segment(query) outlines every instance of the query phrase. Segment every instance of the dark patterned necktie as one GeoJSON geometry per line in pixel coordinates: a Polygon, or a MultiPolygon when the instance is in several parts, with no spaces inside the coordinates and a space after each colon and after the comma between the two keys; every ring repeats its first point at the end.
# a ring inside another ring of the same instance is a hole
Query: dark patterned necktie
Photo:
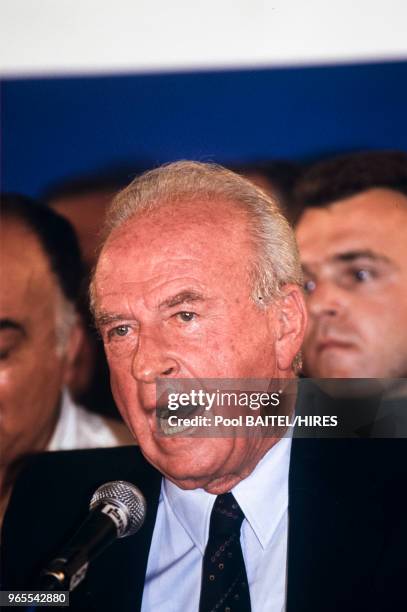
{"type": "Polygon", "coordinates": [[[211,515],[209,536],[203,561],[202,581],[199,612],[250,612],[251,608],[249,591],[245,566],[240,541],[240,530],[244,515],[242,511],[231,493],[217,496],[211,515]]]}

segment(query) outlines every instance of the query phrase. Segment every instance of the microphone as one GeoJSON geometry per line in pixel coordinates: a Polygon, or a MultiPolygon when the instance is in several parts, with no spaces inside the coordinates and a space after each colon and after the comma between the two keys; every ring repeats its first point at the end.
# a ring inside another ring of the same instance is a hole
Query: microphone
{"type": "Polygon", "coordinates": [[[123,538],[135,534],[143,524],[146,513],[146,502],[144,496],[136,486],[125,481],[118,481],[106,482],[96,490],[92,497],[90,504],[90,513],[73,537],[59,555],[55,558],[42,570],[38,590],[74,590],[85,577],[89,564],[109,545],[119,538],[123,538]]]}

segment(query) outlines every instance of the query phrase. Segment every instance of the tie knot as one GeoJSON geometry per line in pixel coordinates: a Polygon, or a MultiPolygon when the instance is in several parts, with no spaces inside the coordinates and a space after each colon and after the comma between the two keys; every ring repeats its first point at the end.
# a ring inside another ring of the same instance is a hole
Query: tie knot
{"type": "Polygon", "coordinates": [[[218,535],[226,535],[240,532],[241,525],[244,518],[244,514],[231,492],[217,496],[211,515],[210,529],[210,533],[218,535]]]}

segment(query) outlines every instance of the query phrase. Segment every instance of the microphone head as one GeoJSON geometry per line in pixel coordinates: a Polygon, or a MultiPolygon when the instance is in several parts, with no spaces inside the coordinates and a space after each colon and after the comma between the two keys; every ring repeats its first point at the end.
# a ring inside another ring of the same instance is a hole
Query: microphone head
{"type": "Polygon", "coordinates": [[[140,490],[134,485],[125,481],[118,480],[105,483],[98,488],[93,495],[90,504],[90,510],[94,510],[99,504],[110,504],[116,507],[120,512],[120,525],[117,525],[118,529],[118,537],[123,538],[132,535],[138,531],[143,524],[146,514],[147,505],[144,497],[140,490]]]}

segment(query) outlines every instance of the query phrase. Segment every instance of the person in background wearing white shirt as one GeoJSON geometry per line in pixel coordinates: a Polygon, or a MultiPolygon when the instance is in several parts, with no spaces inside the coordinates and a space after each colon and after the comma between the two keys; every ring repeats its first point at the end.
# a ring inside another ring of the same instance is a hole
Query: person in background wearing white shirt
{"type": "Polygon", "coordinates": [[[0,517],[3,515],[20,460],[28,454],[45,450],[61,450],[116,445],[130,442],[130,437],[123,424],[88,412],[73,403],[66,388],[72,374],[71,367],[81,342],[82,324],[76,308],[83,276],[78,244],[73,230],[68,222],[50,209],[26,198],[16,195],[2,196],[1,217],[1,270],[2,292],[0,304],[0,470],[1,496],[0,517]]]}

